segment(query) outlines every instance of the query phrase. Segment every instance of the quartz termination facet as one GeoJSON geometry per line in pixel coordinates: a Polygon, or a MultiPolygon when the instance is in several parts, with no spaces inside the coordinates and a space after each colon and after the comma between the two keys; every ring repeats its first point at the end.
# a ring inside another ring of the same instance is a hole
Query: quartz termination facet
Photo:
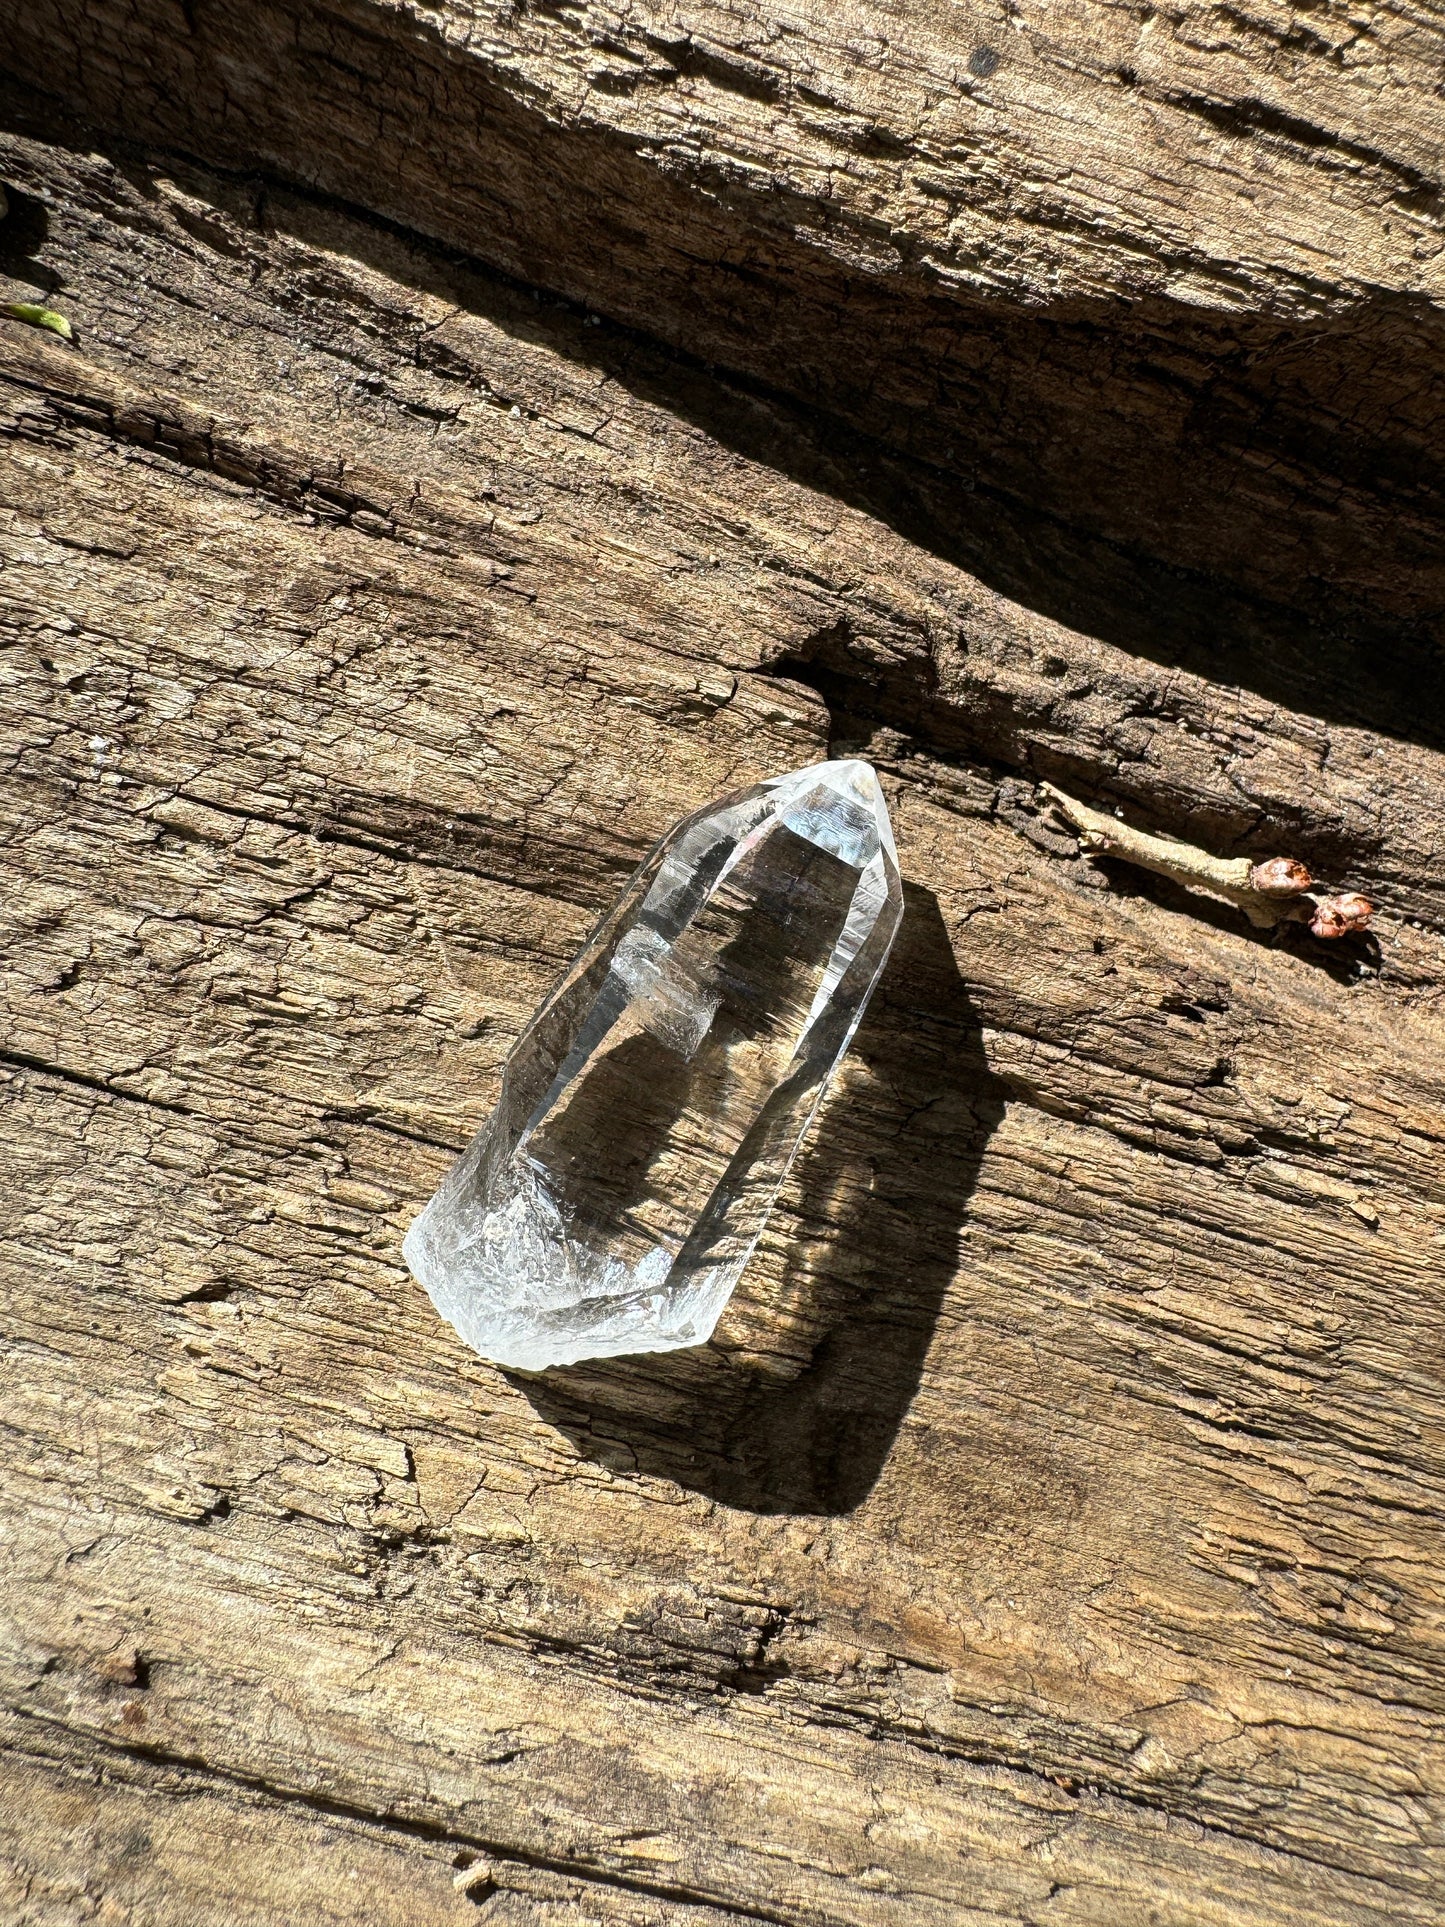
{"type": "Polygon", "coordinates": [[[500,1364],[529,1371],[593,1356],[672,1349],[705,1342],[733,1291],[832,1072],[849,1044],[902,917],[901,881],[888,813],[871,766],[852,760],[819,763],[725,798],[681,822],[656,847],[519,1040],[506,1064],[499,1106],[410,1229],[403,1254],[441,1313],[479,1354],[500,1364]]]}

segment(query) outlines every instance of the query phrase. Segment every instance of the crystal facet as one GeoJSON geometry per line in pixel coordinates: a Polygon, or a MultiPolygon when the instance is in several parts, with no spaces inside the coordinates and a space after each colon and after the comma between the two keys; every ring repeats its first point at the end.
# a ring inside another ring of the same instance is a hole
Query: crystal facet
{"type": "Polygon", "coordinates": [[[440,1312],[478,1353],[504,1366],[533,1370],[601,1355],[671,1349],[705,1342],[733,1291],[833,1070],[847,1048],[885,961],[902,914],[901,881],[888,813],[872,767],[852,760],[819,763],[728,796],[680,822],[653,850],[521,1037],[506,1064],[498,1107],[409,1230],[403,1254],[440,1312]]]}

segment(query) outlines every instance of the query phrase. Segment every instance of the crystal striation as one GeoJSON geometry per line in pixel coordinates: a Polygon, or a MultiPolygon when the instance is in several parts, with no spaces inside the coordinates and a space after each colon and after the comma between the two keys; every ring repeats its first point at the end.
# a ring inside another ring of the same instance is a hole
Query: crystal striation
{"type": "Polygon", "coordinates": [[[444,1318],[484,1358],[530,1371],[594,1356],[688,1347],[708,1339],[743,1270],[831,1074],[848,1046],[891,947],[903,910],[898,862],[886,806],[871,766],[852,760],[818,763],[729,796],[683,820],[656,846],[518,1041],[505,1067],[499,1106],[410,1228],[403,1254],[444,1318]]]}

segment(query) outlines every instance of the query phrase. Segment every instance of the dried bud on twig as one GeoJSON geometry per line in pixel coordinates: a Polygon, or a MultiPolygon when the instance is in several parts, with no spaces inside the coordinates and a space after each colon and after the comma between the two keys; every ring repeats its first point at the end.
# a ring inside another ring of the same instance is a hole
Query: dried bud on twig
{"type": "Polygon", "coordinates": [[[1345,893],[1316,900],[1309,927],[1317,937],[1333,939],[1367,929],[1375,910],[1375,905],[1361,894],[1345,893]]]}
{"type": "Polygon", "coordinates": [[[1266,896],[1284,898],[1302,895],[1313,887],[1314,880],[1306,866],[1296,858],[1276,857],[1252,866],[1249,873],[1250,887],[1266,896]]]}
{"type": "Polygon", "coordinates": [[[1147,833],[1077,802],[1046,782],[1039,788],[1057,812],[1079,833],[1081,848],[1091,853],[1112,855],[1237,904],[1255,925],[1266,929],[1284,922],[1306,922],[1315,936],[1331,940],[1367,929],[1376,906],[1357,892],[1319,898],[1310,895],[1315,883],[1305,864],[1291,857],[1276,857],[1254,865],[1247,859],[1216,858],[1194,846],[1147,833]]]}

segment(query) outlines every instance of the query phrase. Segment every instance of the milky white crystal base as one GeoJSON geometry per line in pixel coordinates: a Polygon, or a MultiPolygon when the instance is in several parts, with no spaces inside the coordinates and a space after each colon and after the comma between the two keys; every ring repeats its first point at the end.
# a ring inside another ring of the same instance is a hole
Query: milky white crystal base
{"type": "Polygon", "coordinates": [[[831,1074],[848,1045],[891,947],[903,909],[897,857],[885,803],[870,765],[853,760],[819,763],[722,799],[678,824],[653,851],[512,1050],[497,1109],[412,1226],[402,1247],[408,1264],[444,1316],[479,1354],[502,1365],[531,1371],[595,1356],[682,1348],[708,1339],[744,1267],[831,1074]]]}

